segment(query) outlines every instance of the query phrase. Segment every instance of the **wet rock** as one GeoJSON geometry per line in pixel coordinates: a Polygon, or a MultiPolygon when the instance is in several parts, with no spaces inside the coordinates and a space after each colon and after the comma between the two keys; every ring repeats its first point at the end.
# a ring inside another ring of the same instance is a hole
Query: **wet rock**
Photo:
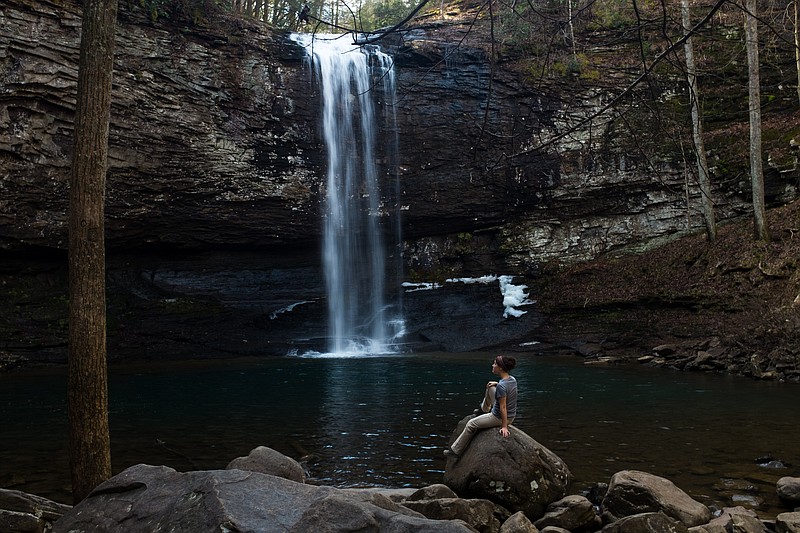
{"type": "Polygon", "coordinates": [[[791,505],[800,505],[800,477],[782,477],[777,481],[776,489],[778,497],[783,501],[791,505]]]}
{"type": "Polygon", "coordinates": [[[602,529],[602,533],[688,533],[688,529],[683,523],[668,516],[661,512],[648,512],[627,516],[606,526],[602,529]]]}
{"type": "Polygon", "coordinates": [[[734,533],[767,533],[767,529],[761,521],[754,515],[750,515],[742,513],[732,515],[731,524],[731,531],[734,533]]]}
{"type": "Polygon", "coordinates": [[[742,533],[763,533],[765,530],[763,525],[758,519],[756,513],[752,510],[737,505],[737,507],[726,507],[722,509],[720,515],[709,522],[705,526],[710,533],[715,533],[715,531],[720,531],[742,533]]]}
{"type": "Polygon", "coordinates": [[[668,356],[674,354],[677,350],[676,345],[672,344],[663,344],[653,348],[653,353],[660,356],[668,356]]]}
{"type": "Polygon", "coordinates": [[[599,482],[594,484],[586,491],[585,496],[592,504],[599,507],[608,490],[608,483],[599,482]]]}
{"type": "Polygon", "coordinates": [[[371,504],[385,510],[409,516],[422,517],[423,515],[401,504],[404,500],[392,497],[392,491],[352,489],[342,489],[340,492],[344,497],[356,499],[358,501],[371,504]]]}
{"type": "Polygon", "coordinates": [[[586,357],[597,357],[603,353],[603,348],[601,343],[599,343],[588,341],[580,341],[575,344],[575,349],[581,356],[586,357]]]}
{"type": "Polygon", "coordinates": [[[614,474],[611,480],[608,491],[603,501],[603,506],[606,512],[615,518],[624,517],[636,514],[652,512],[661,512],[670,517],[680,521],[688,527],[706,524],[711,519],[711,512],[706,506],[692,498],[668,480],[645,472],[627,470],[614,474]]]}
{"type": "Polygon", "coordinates": [[[503,297],[498,280],[487,283],[472,283],[448,282],[432,290],[413,290],[404,294],[405,329],[411,334],[445,351],[471,351],[496,345],[521,337],[538,327],[544,321],[541,313],[532,306],[520,308],[526,313],[518,317],[504,317],[503,297]]]}
{"type": "Polygon", "coordinates": [[[417,490],[408,497],[406,501],[413,501],[433,499],[444,498],[456,498],[457,496],[455,492],[446,485],[442,484],[434,484],[417,490]]]}
{"type": "Polygon", "coordinates": [[[293,481],[301,483],[305,482],[305,473],[301,465],[293,459],[283,454],[265,446],[259,446],[251,451],[246,457],[240,457],[233,460],[227,465],[226,469],[236,469],[262,473],[284,478],[293,481]]]}
{"type": "MultiPolygon", "coordinates": [[[[564,497],[573,477],[565,463],[554,453],[517,428],[510,426],[510,437],[503,438],[496,428],[477,432],[466,450],[458,460],[448,459],[443,481],[461,497],[488,499],[514,512],[523,511],[529,518],[534,520],[542,516],[549,504],[564,497]]],[[[461,421],[451,437],[450,444],[455,440],[470,417],[461,421]]]]}
{"type": "Polygon", "coordinates": [[[730,533],[723,525],[709,523],[701,526],[696,526],[689,528],[689,533],[730,533]]]}
{"type": "Polygon", "coordinates": [[[539,533],[539,531],[531,521],[527,518],[523,512],[519,511],[507,519],[501,526],[499,533],[539,533]]]}
{"type": "Polygon", "coordinates": [[[582,496],[575,495],[571,495],[549,505],[544,516],[535,522],[536,527],[540,529],[550,526],[557,526],[574,532],[579,531],[594,531],[600,528],[601,524],[600,518],[595,511],[594,507],[588,499],[582,496]]]}
{"type": "Polygon", "coordinates": [[[744,479],[723,478],[718,482],[714,484],[714,488],[720,495],[725,497],[736,505],[746,505],[752,507],[756,507],[763,502],[758,496],[758,487],[751,481],[744,479]]]}
{"type": "Polygon", "coordinates": [[[401,503],[418,490],[411,488],[379,488],[373,487],[371,488],[354,488],[340,489],[345,493],[353,495],[363,501],[382,501],[382,498],[387,498],[392,502],[397,503],[401,503]]]}
{"type": "Polygon", "coordinates": [[[489,500],[480,499],[442,498],[427,500],[407,501],[403,503],[404,506],[432,520],[461,520],[482,533],[495,533],[499,531],[502,523],[511,514],[506,510],[501,508],[489,500]]]}
{"type": "Polygon", "coordinates": [[[776,533],[800,533],[800,512],[791,512],[789,513],[781,513],[776,518],[775,529],[776,533]]]}
{"type": "Polygon", "coordinates": [[[14,490],[0,489],[0,530],[4,533],[39,533],[45,531],[49,531],[53,523],[71,508],[70,506],[54,502],[48,499],[14,490]]]}

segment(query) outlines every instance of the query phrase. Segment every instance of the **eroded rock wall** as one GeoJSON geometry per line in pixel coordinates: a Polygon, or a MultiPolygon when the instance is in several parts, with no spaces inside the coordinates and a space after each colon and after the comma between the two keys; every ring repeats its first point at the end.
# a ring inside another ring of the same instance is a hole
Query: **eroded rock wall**
{"type": "MultiPolygon", "coordinates": [[[[434,272],[444,262],[458,268],[526,270],[543,261],[581,261],[612,249],[700,227],[699,194],[679,154],[649,153],[641,146],[658,146],[646,124],[622,124],[605,106],[632,75],[619,75],[595,84],[557,80],[533,84],[530,74],[490,62],[486,33],[464,21],[422,20],[414,28],[381,43],[395,54],[398,92],[395,106],[376,93],[378,107],[397,118],[382,125],[382,144],[388,146],[397,132],[399,143],[398,172],[389,166],[391,157],[380,155],[386,215],[400,210],[409,266],[434,272]]],[[[320,100],[313,75],[285,34],[255,23],[221,16],[211,23],[192,26],[154,22],[130,5],[121,12],[117,36],[107,196],[107,242],[111,250],[155,246],[201,249],[234,245],[265,249],[282,246],[314,247],[320,236],[320,194],[326,160],[319,133],[320,100]]],[[[80,7],[71,0],[9,0],[0,10],[0,248],[13,249],[29,245],[63,249],[79,43],[80,7]]],[[[745,213],[749,199],[746,180],[716,184],[714,197],[720,220],[745,213]]],[[[767,176],[771,197],[785,202],[796,195],[797,175],[767,176]]],[[[659,86],[663,99],[680,99],[681,79],[668,79],[659,86]]]]}
{"type": "MultiPolygon", "coordinates": [[[[217,26],[199,29],[155,27],[148,19],[123,10],[117,32],[107,191],[107,243],[111,249],[137,247],[150,244],[193,248],[236,244],[261,246],[312,241],[316,237],[318,222],[317,180],[320,148],[315,129],[317,113],[311,84],[297,59],[286,62],[280,58],[286,51],[284,36],[241,21],[221,20],[217,26]]],[[[15,0],[0,7],[0,66],[0,116],[0,246],[13,249],[25,244],[58,248],[65,247],[65,215],[79,51],[80,11],[75,2],[15,0]]]]}

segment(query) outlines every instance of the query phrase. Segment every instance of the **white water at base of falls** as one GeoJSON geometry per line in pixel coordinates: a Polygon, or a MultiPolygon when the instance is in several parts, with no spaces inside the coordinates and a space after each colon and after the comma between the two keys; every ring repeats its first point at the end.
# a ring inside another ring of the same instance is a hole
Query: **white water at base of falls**
{"type": "Polygon", "coordinates": [[[386,284],[390,277],[387,267],[387,239],[394,240],[398,234],[386,228],[393,223],[399,229],[399,224],[382,204],[376,158],[387,155],[376,153],[377,129],[374,99],[380,97],[389,103],[390,113],[385,119],[394,121],[394,74],[391,58],[374,46],[354,46],[348,35],[293,34],[292,39],[305,47],[322,94],[322,130],[327,151],[328,164],[325,191],[323,263],[327,290],[328,314],[328,353],[315,355],[354,356],[394,353],[404,325],[397,304],[390,304],[386,284]]]}

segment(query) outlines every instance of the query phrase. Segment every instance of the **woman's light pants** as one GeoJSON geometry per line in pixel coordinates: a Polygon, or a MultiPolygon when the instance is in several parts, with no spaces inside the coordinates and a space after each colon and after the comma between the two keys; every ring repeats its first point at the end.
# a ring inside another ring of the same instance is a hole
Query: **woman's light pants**
{"type": "MultiPolygon", "coordinates": [[[[454,442],[451,446],[452,451],[459,455],[467,448],[477,430],[502,426],[502,420],[494,415],[490,412],[495,402],[496,391],[496,387],[493,386],[486,389],[485,397],[481,405],[481,410],[485,413],[469,420],[464,429],[459,437],[454,442]]],[[[509,425],[512,421],[513,420],[509,420],[509,425]]]]}

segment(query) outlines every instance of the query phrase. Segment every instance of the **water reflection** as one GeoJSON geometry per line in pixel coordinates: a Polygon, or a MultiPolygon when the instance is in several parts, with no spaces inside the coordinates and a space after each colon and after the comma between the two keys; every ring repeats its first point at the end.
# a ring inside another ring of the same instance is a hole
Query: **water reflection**
{"type": "MultiPolygon", "coordinates": [[[[489,374],[490,354],[429,354],[349,359],[278,358],[250,361],[112,367],[110,381],[112,453],[115,472],[137,463],[164,464],[180,470],[225,467],[230,460],[261,444],[296,458],[309,457],[308,466],[317,482],[334,485],[418,486],[440,482],[445,463],[440,452],[459,419],[473,410],[489,374]]],[[[798,476],[800,429],[795,416],[800,405],[797,385],[755,382],[744,379],[631,367],[602,368],[582,366],[577,358],[550,359],[521,357],[515,373],[520,384],[518,427],[561,456],[582,486],[607,481],[614,472],[632,467],[668,478],[708,505],[758,505],[762,514],[776,511],[775,483],[780,476],[798,476]],[[757,465],[756,459],[770,456],[782,460],[789,468],[776,469],[757,465]]],[[[69,502],[63,371],[50,369],[0,375],[0,418],[3,422],[3,437],[0,441],[0,486],[28,491],[69,502]]]]}

